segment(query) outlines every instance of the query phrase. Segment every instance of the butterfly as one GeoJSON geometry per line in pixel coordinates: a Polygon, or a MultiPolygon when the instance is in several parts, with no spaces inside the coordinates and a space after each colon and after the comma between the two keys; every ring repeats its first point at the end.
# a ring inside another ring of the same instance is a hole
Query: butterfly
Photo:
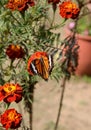
{"type": "Polygon", "coordinates": [[[36,75],[36,74],[42,77],[43,79],[48,80],[49,76],[51,73],[53,66],[53,60],[52,56],[47,54],[46,52],[42,52],[38,51],[39,52],[35,52],[32,56],[31,55],[28,61],[28,72],[32,75],[36,75]]]}

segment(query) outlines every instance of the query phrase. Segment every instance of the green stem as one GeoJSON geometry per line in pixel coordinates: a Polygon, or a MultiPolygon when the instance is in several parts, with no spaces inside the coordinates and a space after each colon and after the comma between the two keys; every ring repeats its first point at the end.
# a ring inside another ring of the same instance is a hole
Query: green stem
{"type": "Polygon", "coordinates": [[[29,93],[29,97],[28,95],[26,95],[25,100],[25,105],[29,114],[29,130],[33,130],[33,108],[34,94],[34,85],[36,84],[31,84],[30,82],[29,88],[27,94],[29,93]]]}
{"type": "Polygon", "coordinates": [[[60,27],[64,26],[65,23],[67,19],[63,19],[65,20],[61,23],[50,27],[49,30],[54,29],[60,28],[60,27]]]}
{"type": "Polygon", "coordinates": [[[52,28],[55,18],[56,6],[55,4],[52,4],[53,14],[52,23],[51,21],[51,26],[52,28]]]}

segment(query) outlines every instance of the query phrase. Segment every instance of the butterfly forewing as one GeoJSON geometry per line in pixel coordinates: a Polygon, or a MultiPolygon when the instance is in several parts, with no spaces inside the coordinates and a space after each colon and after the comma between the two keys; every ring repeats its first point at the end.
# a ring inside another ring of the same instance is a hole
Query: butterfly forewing
{"type": "Polygon", "coordinates": [[[34,62],[34,64],[36,67],[36,69],[39,75],[46,80],[47,80],[49,76],[49,73],[48,68],[49,70],[48,58],[46,57],[41,57],[40,59],[36,59],[34,62]]]}
{"type": "Polygon", "coordinates": [[[32,73],[34,74],[38,74],[39,75],[46,80],[48,80],[49,74],[50,74],[53,67],[52,57],[49,55],[47,56],[42,56],[39,58],[37,58],[31,62],[30,67],[32,73]]]}

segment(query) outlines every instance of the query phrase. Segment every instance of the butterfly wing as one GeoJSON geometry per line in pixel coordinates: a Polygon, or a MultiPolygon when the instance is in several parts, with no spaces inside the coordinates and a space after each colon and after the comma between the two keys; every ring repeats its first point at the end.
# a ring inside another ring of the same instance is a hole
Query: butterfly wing
{"type": "Polygon", "coordinates": [[[50,55],[48,56],[42,56],[39,58],[37,58],[31,62],[30,67],[31,71],[33,74],[37,74],[41,76],[43,79],[48,80],[49,75],[53,67],[52,58],[50,55]]]}
{"type": "Polygon", "coordinates": [[[40,76],[46,80],[48,80],[49,74],[49,64],[48,57],[43,57],[45,56],[41,57],[40,59],[36,59],[34,62],[34,64],[36,68],[37,72],[40,76]]]}

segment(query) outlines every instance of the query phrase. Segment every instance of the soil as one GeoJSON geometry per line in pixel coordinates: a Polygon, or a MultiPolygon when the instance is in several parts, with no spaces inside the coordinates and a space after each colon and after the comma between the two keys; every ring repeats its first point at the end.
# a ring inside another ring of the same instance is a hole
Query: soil
{"type": "MultiPolygon", "coordinates": [[[[72,80],[66,83],[66,89],[64,95],[63,105],[59,123],[58,130],[82,130],[91,130],[91,83],[89,83],[79,80],[72,80]]],[[[57,116],[59,104],[59,101],[62,88],[60,87],[61,81],[58,83],[54,81],[52,81],[46,82],[42,81],[36,85],[35,93],[34,110],[33,126],[33,130],[54,130],[54,128],[57,116]]]]}

